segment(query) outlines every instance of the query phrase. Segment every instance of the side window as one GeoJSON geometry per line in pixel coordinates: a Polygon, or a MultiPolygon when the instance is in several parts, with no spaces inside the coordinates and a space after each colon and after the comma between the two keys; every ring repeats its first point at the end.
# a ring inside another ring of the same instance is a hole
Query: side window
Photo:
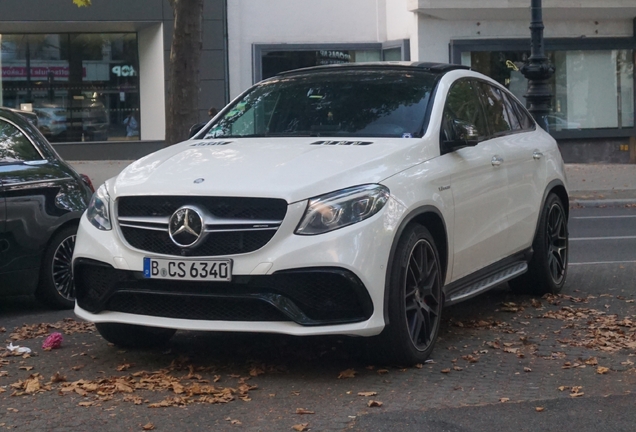
{"type": "Polygon", "coordinates": [[[482,107],[474,87],[474,83],[468,80],[461,80],[452,85],[447,96],[446,103],[444,110],[442,130],[442,141],[451,141],[458,138],[454,136],[454,124],[459,123],[466,127],[474,129],[478,137],[478,141],[481,141],[488,136],[488,131],[482,107]]]}
{"type": "Polygon", "coordinates": [[[516,112],[523,130],[531,130],[535,129],[535,124],[534,120],[528,112],[520,103],[513,99],[511,101],[512,105],[516,112]]]}
{"type": "Polygon", "coordinates": [[[0,163],[11,163],[27,161],[42,160],[41,156],[31,142],[21,131],[11,124],[1,119],[0,120],[0,163]]]}
{"type": "Polygon", "coordinates": [[[487,121],[493,136],[513,130],[508,112],[505,107],[505,103],[502,95],[499,89],[485,82],[479,82],[479,87],[484,103],[484,107],[487,121]]]}
{"type": "Polygon", "coordinates": [[[502,91],[501,93],[504,99],[505,108],[506,110],[507,116],[510,122],[510,125],[513,131],[520,131],[524,129],[521,124],[518,114],[513,105],[513,98],[507,93],[502,91]]]}

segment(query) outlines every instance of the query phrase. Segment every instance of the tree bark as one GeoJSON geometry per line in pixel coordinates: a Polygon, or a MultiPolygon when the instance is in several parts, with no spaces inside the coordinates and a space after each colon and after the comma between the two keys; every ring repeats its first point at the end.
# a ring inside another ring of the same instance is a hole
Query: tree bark
{"type": "Polygon", "coordinates": [[[202,45],[202,28],[203,0],[170,0],[174,13],[174,26],[170,57],[167,113],[166,126],[166,144],[170,145],[187,139],[189,128],[198,121],[199,81],[199,68],[202,45]]]}

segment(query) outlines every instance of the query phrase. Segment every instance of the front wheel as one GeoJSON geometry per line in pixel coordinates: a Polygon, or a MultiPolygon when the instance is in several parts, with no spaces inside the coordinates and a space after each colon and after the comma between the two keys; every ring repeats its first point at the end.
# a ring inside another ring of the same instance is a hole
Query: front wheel
{"type": "Polygon", "coordinates": [[[425,227],[418,225],[410,225],[405,231],[397,246],[388,285],[389,295],[388,309],[389,323],[379,337],[380,346],[385,358],[404,364],[420,363],[426,360],[433,350],[440,326],[443,303],[442,290],[442,269],[436,245],[430,233],[425,227]]]}
{"type": "Polygon", "coordinates": [[[538,227],[533,244],[534,253],[529,264],[528,272],[509,282],[510,287],[516,291],[521,291],[539,295],[548,294],[556,294],[561,291],[566,281],[568,260],[568,240],[569,236],[567,222],[567,214],[563,204],[558,196],[551,193],[548,197],[542,210],[538,227]]]}
{"type": "Polygon", "coordinates": [[[41,266],[39,284],[36,293],[37,298],[48,305],[57,309],[70,309],[74,307],[75,299],[75,288],[72,271],[72,259],[75,242],[77,227],[73,225],[64,228],[53,236],[48,247],[45,252],[41,266]]]}
{"type": "Polygon", "coordinates": [[[175,334],[176,330],[170,329],[115,323],[96,323],[96,328],[104,339],[118,346],[130,348],[149,348],[163,345],[167,343],[171,337],[175,334]]]}

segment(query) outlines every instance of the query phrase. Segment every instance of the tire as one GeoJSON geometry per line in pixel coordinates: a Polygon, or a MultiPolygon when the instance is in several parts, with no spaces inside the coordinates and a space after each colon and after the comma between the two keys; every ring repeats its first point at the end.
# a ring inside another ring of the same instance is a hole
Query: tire
{"type": "Polygon", "coordinates": [[[436,245],[429,231],[422,226],[414,224],[406,228],[398,243],[389,275],[388,324],[378,338],[376,349],[383,360],[393,361],[402,365],[406,365],[424,362],[432,352],[439,330],[443,305],[442,283],[442,269],[436,245]]]}
{"type": "Polygon", "coordinates": [[[96,327],[102,337],[109,342],[121,347],[134,348],[150,348],[165,345],[176,332],[174,329],[169,329],[117,323],[96,323],[96,327]]]}
{"type": "Polygon", "coordinates": [[[567,215],[563,204],[557,195],[550,193],[541,212],[538,228],[533,243],[533,255],[528,267],[528,272],[515,279],[509,281],[509,285],[514,291],[538,295],[551,294],[558,294],[562,289],[565,283],[567,275],[568,253],[568,236],[567,215]]]}
{"type": "Polygon", "coordinates": [[[77,229],[76,225],[64,227],[52,237],[44,254],[41,266],[38,286],[36,292],[36,297],[42,302],[55,309],[70,309],[74,307],[75,301],[75,286],[73,281],[72,266],[72,259],[77,229]]]}

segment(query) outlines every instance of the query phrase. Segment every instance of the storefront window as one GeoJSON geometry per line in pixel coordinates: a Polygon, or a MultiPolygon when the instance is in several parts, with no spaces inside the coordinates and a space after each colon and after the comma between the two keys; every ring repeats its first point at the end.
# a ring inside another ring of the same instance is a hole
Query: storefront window
{"type": "MultiPolygon", "coordinates": [[[[548,122],[552,131],[595,129],[621,129],[634,127],[634,63],[632,50],[572,50],[568,51],[551,51],[546,54],[557,71],[551,80],[553,97],[552,106],[553,111],[548,117],[548,122]]],[[[516,51],[501,51],[497,52],[462,52],[462,63],[489,76],[504,85],[522,101],[527,89],[527,81],[519,70],[528,57],[530,52],[516,51]]]]}
{"type": "Polygon", "coordinates": [[[373,62],[381,60],[381,50],[346,50],[318,49],[316,50],[272,51],[263,53],[261,60],[262,68],[262,79],[270,78],[281,72],[301,68],[323,65],[362,62],[373,62]]]}
{"type": "Polygon", "coordinates": [[[140,103],[139,94],[137,37],[135,33],[121,34],[0,34],[0,65],[2,73],[0,83],[0,100],[3,106],[33,110],[38,115],[38,127],[51,142],[68,142],[140,139],[139,108],[140,103]]]}

